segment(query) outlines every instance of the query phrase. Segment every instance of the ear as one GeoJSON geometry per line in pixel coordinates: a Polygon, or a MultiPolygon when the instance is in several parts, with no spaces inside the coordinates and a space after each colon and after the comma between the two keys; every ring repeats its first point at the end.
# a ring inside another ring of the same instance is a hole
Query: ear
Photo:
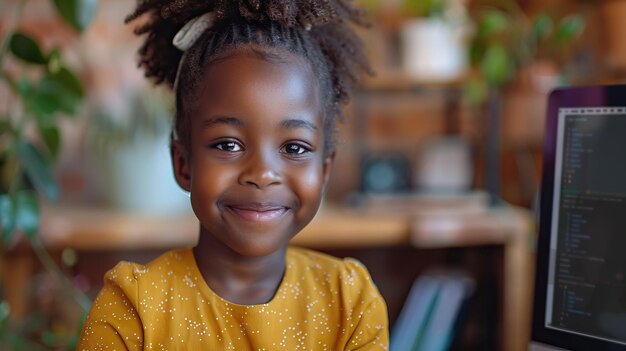
{"type": "Polygon", "coordinates": [[[335,151],[333,150],[326,156],[323,162],[323,184],[325,188],[330,178],[330,174],[333,164],[334,166],[335,155],[335,151]]]}
{"type": "Polygon", "coordinates": [[[184,146],[178,140],[174,140],[171,142],[170,149],[171,155],[174,174],[176,181],[180,187],[184,190],[188,192],[190,191],[190,159],[189,154],[184,146]]]}

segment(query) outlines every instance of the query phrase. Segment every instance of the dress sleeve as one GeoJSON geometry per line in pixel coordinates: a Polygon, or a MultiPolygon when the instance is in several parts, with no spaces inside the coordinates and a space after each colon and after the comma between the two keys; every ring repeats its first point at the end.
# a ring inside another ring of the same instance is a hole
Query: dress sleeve
{"type": "Polygon", "coordinates": [[[367,270],[361,263],[355,260],[350,259],[346,261],[355,286],[360,286],[359,293],[355,296],[358,301],[357,305],[352,316],[352,323],[354,327],[346,345],[346,350],[362,351],[377,350],[388,350],[389,339],[388,318],[386,303],[373,283],[367,270]]]}
{"type": "Polygon", "coordinates": [[[136,265],[126,262],[122,262],[105,274],[104,286],[93,303],[82,330],[77,350],[143,350],[143,333],[142,324],[136,309],[137,293],[137,282],[134,272],[136,265]]]}

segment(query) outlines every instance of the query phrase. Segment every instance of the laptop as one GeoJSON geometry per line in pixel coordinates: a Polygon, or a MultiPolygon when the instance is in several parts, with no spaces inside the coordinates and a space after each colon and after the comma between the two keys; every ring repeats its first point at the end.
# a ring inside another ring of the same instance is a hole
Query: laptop
{"type": "Polygon", "coordinates": [[[549,96],[540,205],[539,231],[531,345],[529,350],[626,350],[626,85],[578,87],[557,89],[549,96]]]}

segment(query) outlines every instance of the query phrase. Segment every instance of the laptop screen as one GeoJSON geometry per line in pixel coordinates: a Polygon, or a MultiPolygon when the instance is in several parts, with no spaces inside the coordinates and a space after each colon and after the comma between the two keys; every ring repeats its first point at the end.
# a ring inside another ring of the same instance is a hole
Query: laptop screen
{"type": "Polygon", "coordinates": [[[551,210],[547,283],[545,287],[545,317],[543,321],[546,328],[626,345],[626,98],[623,106],[560,107],[556,110],[558,115],[551,210]]]}

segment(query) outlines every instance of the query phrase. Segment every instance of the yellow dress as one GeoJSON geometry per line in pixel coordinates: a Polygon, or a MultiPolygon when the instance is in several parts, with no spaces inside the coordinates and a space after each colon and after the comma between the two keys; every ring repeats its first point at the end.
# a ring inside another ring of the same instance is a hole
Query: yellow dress
{"type": "Polygon", "coordinates": [[[147,265],[122,262],[105,275],[105,285],[94,302],[82,331],[78,350],[318,350],[386,350],[388,346],[388,326],[386,305],[363,265],[352,259],[339,259],[304,249],[290,247],[287,251],[285,274],[273,299],[267,303],[256,305],[239,305],[225,300],[212,291],[205,282],[197,266],[191,249],[167,252],[147,265]]]}

